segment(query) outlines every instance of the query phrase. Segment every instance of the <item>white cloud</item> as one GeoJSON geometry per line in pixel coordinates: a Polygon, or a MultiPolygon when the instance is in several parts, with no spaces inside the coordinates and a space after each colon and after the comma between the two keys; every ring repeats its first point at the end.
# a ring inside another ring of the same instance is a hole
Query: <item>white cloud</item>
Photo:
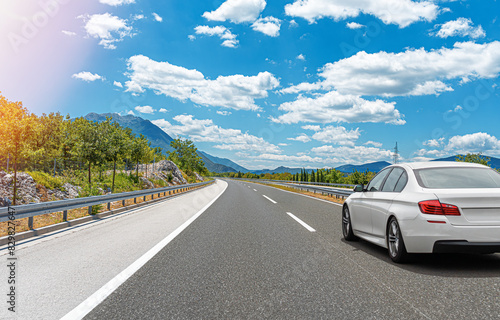
{"type": "Polygon", "coordinates": [[[326,90],[334,89],[343,94],[391,96],[403,96],[437,94],[453,90],[445,81],[456,79],[461,79],[462,83],[468,79],[491,78],[497,77],[500,72],[500,42],[495,41],[490,43],[480,44],[472,42],[455,43],[453,49],[443,48],[437,50],[427,51],[423,49],[409,49],[400,53],[392,53],[382,52],[370,54],[363,51],[355,55],[324,66],[319,74],[325,80],[315,83],[303,83],[280,91],[284,93],[296,93],[301,91],[326,90]]]}
{"type": "Polygon", "coordinates": [[[443,145],[444,137],[437,139],[433,139],[423,142],[423,145],[431,147],[439,147],[443,145]]]}
{"type": "MultiPolygon", "coordinates": [[[[223,40],[221,45],[224,46],[233,48],[237,47],[239,42],[236,38],[236,35],[232,34],[230,30],[223,26],[219,26],[211,27],[204,25],[195,27],[196,34],[212,36],[216,36],[223,40]]],[[[194,39],[189,38],[193,41],[194,39]]]]}
{"type": "Polygon", "coordinates": [[[254,22],[259,16],[266,6],[266,0],[228,0],[223,3],[214,11],[204,13],[203,16],[205,18],[212,21],[224,21],[229,20],[234,23],[254,22]]]}
{"type": "Polygon", "coordinates": [[[289,23],[289,28],[291,28],[298,27],[298,23],[294,20],[292,19],[289,23]]]}
{"type": "Polygon", "coordinates": [[[306,125],[301,127],[305,130],[320,131],[321,129],[322,128],[318,125],[306,125]]]}
{"type": "Polygon", "coordinates": [[[100,40],[99,44],[103,46],[107,49],[116,49],[115,43],[122,41],[125,36],[132,36],[132,28],[127,25],[127,21],[119,18],[108,13],[103,14],[96,14],[89,16],[79,16],[85,20],[86,20],[85,29],[88,35],[89,36],[100,40]]]}
{"type": "Polygon", "coordinates": [[[319,141],[327,143],[332,143],[340,145],[353,146],[355,145],[355,141],[357,141],[361,134],[358,128],[354,130],[348,130],[344,127],[340,126],[329,126],[317,131],[313,134],[312,138],[319,141]]]}
{"type": "Polygon", "coordinates": [[[216,111],[217,114],[225,116],[231,115],[232,113],[228,111],[216,111]]]}
{"type": "Polygon", "coordinates": [[[289,161],[298,163],[307,162],[319,163],[323,162],[323,159],[319,157],[313,157],[306,155],[291,156],[287,155],[275,154],[262,154],[258,156],[253,158],[253,159],[262,160],[269,160],[282,162],[285,161],[289,161]]]}
{"type": "Polygon", "coordinates": [[[133,16],[133,19],[136,20],[140,20],[145,19],[145,16],[142,14],[137,14],[133,16]]]}
{"type": "Polygon", "coordinates": [[[164,108],[160,108],[159,112],[164,113],[168,112],[168,110],[164,108]]]}
{"type": "Polygon", "coordinates": [[[278,143],[278,146],[289,146],[289,144],[285,143],[278,143]]]}
{"type": "Polygon", "coordinates": [[[135,0],[99,0],[100,3],[109,5],[114,6],[119,6],[125,4],[130,4],[135,3],[135,0]]]}
{"type": "Polygon", "coordinates": [[[500,140],[496,137],[484,132],[478,132],[476,133],[461,135],[457,135],[450,138],[446,142],[444,137],[439,139],[435,139],[426,141],[422,144],[432,149],[420,149],[414,154],[418,157],[423,157],[427,156],[436,157],[442,157],[451,155],[471,153],[481,153],[485,155],[496,156],[500,156],[500,140]]]}
{"type": "Polygon", "coordinates": [[[236,151],[234,150],[247,151],[251,151],[261,153],[280,153],[280,148],[266,141],[262,137],[257,137],[246,132],[244,133],[237,129],[224,129],[214,124],[212,120],[208,119],[202,120],[194,119],[192,115],[179,115],[172,118],[180,125],[174,125],[163,119],[155,120],[151,122],[162,129],[167,133],[176,136],[187,136],[195,142],[204,142],[219,143],[213,147],[218,149],[236,151]]]}
{"type": "Polygon", "coordinates": [[[281,25],[281,21],[279,19],[269,16],[271,17],[260,18],[253,23],[252,26],[253,30],[261,32],[268,36],[275,37],[279,36],[279,33],[281,25]]]}
{"type": "Polygon", "coordinates": [[[113,84],[115,86],[121,88],[123,88],[123,86],[121,82],[114,81],[113,84]]]}
{"type": "Polygon", "coordinates": [[[125,84],[128,92],[140,93],[147,89],[153,90],[158,94],[162,94],[183,101],[190,100],[195,103],[205,106],[214,106],[239,110],[262,110],[255,104],[255,100],[268,97],[268,91],[274,89],[279,85],[279,81],[270,72],[262,72],[254,76],[233,75],[227,76],[220,76],[213,80],[206,79],[202,73],[194,69],[188,69],[165,62],[157,62],[141,54],[128,59],[129,80],[125,84]]]}
{"type": "Polygon", "coordinates": [[[312,140],[311,139],[307,134],[303,133],[298,136],[294,138],[287,138],[287,140],[298,141],[305,143],[306,143],[312,140]]]}
{"type": "Polygon", "coordinates": [[[303,54],[299,54],[296,58],[296,59],[304,61],[306,60],[305,56],[303,54]]]}
{"type": "Polygon", "coordinates": [[[150,106],[136,106],[134,109],[139,112],[141,113],[148,114],[152,114],[157,111],[150,106]]]}
{"type": "Polygon", "coordinates": [[[68,36],[76,36],[77,34],[75,32],[64,30],[62,30],[62,33],[68,36]]]}
{"type": "Polygon", "coordinates": [[[380,161],[389,161],[393,155],[392,151],[373,147],[357,146],[351,147],[345,146],[335,147],[327,145],[314,148],[310,151],[328,159],[324,162],[337,163],[348,163],[355,164],[380,161]]]}
{"type": "Polygon", "coordinates": [[[152,13],[152,14],[154,18],[157,22],[162,22],[163,20],[163,18],[156,13],[152,13]]]}
{"type": "Polygon", "coordinates": [[[369,141],[368,141],[363,144],[365,145],[371,145],[378,148],[382,147],[383,144],[379,142],[369,141]]]}
{"type": "Polygon", "coordinates": [[[365,27],[364,25],[354,22],[350,22],[346,23],[347,28],[352,29],[359,29],[365,27]]]}
{"type": "Polygon", "coordinates": [[[461,17],[456,20],[450,21],[443,24],[435,26],[441,28],[435,33],[430,33],[442,38],[459,36],[462,37],[466,37],[468,36],[475,39],[478,38],[485,37],[485,33],[482,26],[474,27],[471,19],[461,17]]]}
{"type": "Polygon", "coordinates": [[[91,82],[97,80],[103,80],[104,78],[97,74],[93,74],[89,72],[85,71],[75,74],[72,75],[72,78],[79,79],[87,82],[91,82]]]}
{"type": "Polygon", "coordinates": [[[295,17],[301,17],[312,23],[319,19],[326,17],[331,18],[337,21],[356,17],[361,13],[372,15],[380,19],[386,24],[395,24],[403,28],[417,21],[423,20],[430,21],[434,20],[439,12],[439,8],[433,2],[429,1],[393,0],[382,1],[378,0],[297,0],[294,3],[285,5],[285,13],[290,16],[295,17]]]}
{"type": "Polygon", "coordinates": [[[480,132],[471,134],[467,134],[462,136],[457,135],[449,139],[447,146],[445,148],[446,151],[454,151],[457,153],[463,153],[472,152],[474,153],[481,152],[485,154],[496,155],[500,154],[500,142],[497,138],[486,133],[480,132]]]}
{"type": "Polygon", "coordinates": [[[353,95],[342,95],[335,91],[331,91],[323,95],[320,95],[314,98],[310,98],[299,96],[297,100],[281,104],[279,110],[287,112],[272,120],[276,122],[288,124],[302,122],[324,123],[345,122],[380,122],[396,124],[404,124],[401,113],[395,108],[395,102],[385,102],[381,100],[369,101],[353,95]]]}

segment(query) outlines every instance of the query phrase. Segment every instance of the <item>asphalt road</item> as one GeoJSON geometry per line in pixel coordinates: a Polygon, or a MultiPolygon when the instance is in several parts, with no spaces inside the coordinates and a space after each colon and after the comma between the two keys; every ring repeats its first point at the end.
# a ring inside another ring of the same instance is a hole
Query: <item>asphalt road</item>
{"type": "Polygon", "coordinates": [[[348,244],[341,239],[341,206],[266,186],[238,181],[228,181],[228,188],[207,210],[88,314],[85,319],[409,319],[500,319],[500,255],[419,255],[414,257],[409,265],[397,265],[391,262],[385,250],[363,241],[348,244]]]}
{"type": "Polygon", "coordinates": [[[226,185],[225,181],[152,204],[80,225],[17,243],[15,252],[17,259],[15,291],[16,291],[16,313],[8,312],[6,303],[9,286],[7,282],[9,274],[6,246],[0,247],[0,295],[5,298],[0,299],[0,319],[24,319],[28,320],[59,319],[71,311],[150,250],[166,237],[170,235],[222,192],[226,185]]]}

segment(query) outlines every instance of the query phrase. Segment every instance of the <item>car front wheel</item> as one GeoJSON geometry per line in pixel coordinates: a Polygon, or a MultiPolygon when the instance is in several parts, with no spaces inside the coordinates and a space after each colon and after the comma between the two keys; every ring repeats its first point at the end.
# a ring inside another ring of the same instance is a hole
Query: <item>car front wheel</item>
{"type": "Polygon", "coordinates": [[[357,240],[357,237],[353,233],[351,221],[350,214],[349,210],[347,206],[344,206],[342,212],[342,227],[344,239],[348,241],[353,241],[357,240]]]}
{"type": "Polygon", "coordinates": [[[402,263],[406,261],[408,257],[408,254],[406,250],[401,231],[400,227],[395,217],[392,217],[388,225],[387,232],[387,243],[390,257],[394,262],[398,263],[402,263]]]}

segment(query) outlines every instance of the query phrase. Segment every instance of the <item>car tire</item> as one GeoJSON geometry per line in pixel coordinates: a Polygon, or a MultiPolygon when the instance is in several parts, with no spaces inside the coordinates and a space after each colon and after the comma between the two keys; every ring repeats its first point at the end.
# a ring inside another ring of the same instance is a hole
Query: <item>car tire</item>
{"type": "Polygon", "coordinates": [[[389,222],[387,229],[387,246],[389,251],[389,255],[393,262],[400,263],[404,263],[408,258],[408,254],[404,242],[399,224],[396,218],[392,217],[389,222]]]}
{"type": "Polygon", "coordinates": [[[355,241],[358,239],[354,234],[352,229],[352,225],[351,221],[349,208],[346,206],[344,206],[342,212],[342,228],[344,239],[347,241],[355,241]]]}

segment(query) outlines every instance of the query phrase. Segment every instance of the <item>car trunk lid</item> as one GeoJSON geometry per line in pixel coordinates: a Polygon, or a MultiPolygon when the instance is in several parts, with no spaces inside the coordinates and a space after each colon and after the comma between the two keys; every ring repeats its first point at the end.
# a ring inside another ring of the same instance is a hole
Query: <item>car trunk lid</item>
{"type": "Polygon", "coordinates": [[[457,206],[460,210],[461,214],[460,216],[446,216],[452,225],[471,225],[500,226],[500,188],[494,188],[484,189],[445,189],[433,190],[440,202],[457,206]]]}

